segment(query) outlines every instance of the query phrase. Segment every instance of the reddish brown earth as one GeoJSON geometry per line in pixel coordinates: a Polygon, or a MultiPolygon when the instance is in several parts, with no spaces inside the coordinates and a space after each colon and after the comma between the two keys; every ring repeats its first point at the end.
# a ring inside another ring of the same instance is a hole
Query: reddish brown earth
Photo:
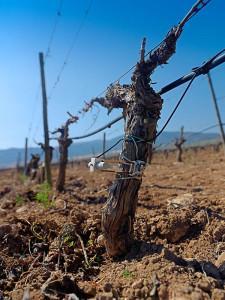
{"type": "MultiPolygon", "coordinates": [[[[0,171],[0,299],[102,299],[164,299],[183,300],[190,299],[199,300],[204,299],[225,300],[225,159],[223,151],[216,152],[209,148],[200,150],[196,153],[190,150],[184,152],[184,163],[174,163],[176,155],[172,152],[167,160],[162,154],[155,154],[152,165],[147,167],[140,192],[135,225],[135,243],[128,256],[115,260],[110,260],[104,249],[100,225],[101,209],[107,197],[107,189],[111,184],[115,174],[102,172],[90,173],[84,165],[68,167],[66,188],[66,192],[62,194],[53,193],[54,204],[47,208],[36,201],[36,194],[40,192],[41,187],[23,178],[12,170],[0,171]]],[[[54,169],[54,180],[57,175],[54,169]]]]}

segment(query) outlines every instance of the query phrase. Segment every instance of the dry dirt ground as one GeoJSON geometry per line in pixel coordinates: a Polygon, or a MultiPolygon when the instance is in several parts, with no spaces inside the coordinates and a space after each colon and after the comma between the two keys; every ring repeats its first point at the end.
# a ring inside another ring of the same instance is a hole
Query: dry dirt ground
{"type": "MultiPolygon", "coordinates": [[[[27,180],[13,170],[0,171],[0,299],[26,300],[31,299],[39,300],[44,299],[145,299],[202,300],[206,299],[225,300],[225,159],[223,151],[215,152],[211,147],[197,152],[190,150],[184,152],[184,163],[175,163],[175,153],[170,153],[167,160],[162,154],[156,153],[151,166],[147,167],[140,192],[135,224],[135,243],[126,257],[110,260],[105,251],[101,234],[101,210],[107,198],[107,190],[111,184],[115,174],[102,172],[90,173],[85,165],[68,166],[66,192],[61,194],[51,193],[46,187],[27,180]],[[48,202],[47,195],[52,198],[54,202],[48,202]]],[[[58,174],[54,169],[54,180],[58,174]]]]}

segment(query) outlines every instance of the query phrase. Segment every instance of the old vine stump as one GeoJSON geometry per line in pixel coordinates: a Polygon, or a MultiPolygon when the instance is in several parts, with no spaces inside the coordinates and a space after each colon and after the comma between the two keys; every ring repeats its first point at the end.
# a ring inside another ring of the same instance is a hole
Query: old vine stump
{"type": "Polygon", "coordinates": [[[105,97],[93,100],[97,102],[111,110],[119,107],[123,108],[125,120],[125,135],[122,152],[120,157],[121,161],[120,167],[121,171],[117,173],[115,180],[110,190],[108,199],[102,213],[102,227],[107,251],[110,256],[119,256],[128,252],[133,240],[133,226],[138,198],[138,193],[142,180],[142,172],[148,160],[148,155],[151,155],[152,148],[151,145],[154,141],[156,136],[156,128],[163,102],[160,96],[150,87],[150,76],[153,71],[158,65],[166,63],[168,59],[175,51],[176,40],[180,34],[179,28],[173,28],[166,37],[159,47],[150,54],[149,58],[145,61],[144,49],[145,45],[145,38],[142,44],[140,63],[138,62],[132,77],[132,85],[121,85],[118,83],[109,87],[105,97]]]}

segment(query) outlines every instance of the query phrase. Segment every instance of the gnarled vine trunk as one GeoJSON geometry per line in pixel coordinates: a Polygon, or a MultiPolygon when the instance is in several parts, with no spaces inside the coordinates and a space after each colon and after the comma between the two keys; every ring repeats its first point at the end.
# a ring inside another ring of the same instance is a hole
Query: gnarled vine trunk
{"type": "Polygon", "coordinates": [[[133,226],[138,197],[138,193],[142,180],[142,173],[148,159],[148,155],[151,155],[152,150],[151,143],[153,143],[156,137],[156,128],[163,102],[160,96],[150,87],[150,76],[156,67],[167,62],[169,58],[175,51],[176,41],[181,32],[181,27],[173,27],[161,44],[153,51],[151,51],[147,60],[145,60],[145,38],[143,41],[141,51],[141,58],[136,67],[131,79],[133,84],[127,85],[121,85],[117,83],[108,87],[105,97],[97,98],[92,99],[87,105],[86,110],[90,109],[96,102],[107,108],[109,113],[113,108],[122,108],[125,120],[125,134],[120,166],[121,171],[117,173],[115,180],[110,190],[108,199],[102,213],[102,227],[107,251],[110,256],[116,256],[125,254],[130,248],[133,238],[133,226]]]}
{"type": "Polygon", "coordinates": [[[181,129],[180,138],[176,140],[175,145],[177,149],[177,162],[182,162],[183,160],[182,161],[183,147],[182,149],[183,144],[187,141],[184,138],[183,132],[184,128],[185,127],[181,127],[181,129]]]}
{"type": "Polygon", "coordinates": [[[133,226],[138,198],[138,193],[142,180],[142,173],[145,166],[152,151],[151,143],[154,142],[156,135],[156,128],[163,102],[161,98],[150,86],[150,76],[153,71],[158,65],[166,63],[168,59],[175,51],[175,47],[176,41],[180,33],[177,28],[173,28],[158,48],[151,53],[148,60],[144,60],[144,54],[145,38],[143,41],[141,52],[141,60],[137,65],[132,77],[132,85],[122,85],[118,84],[109,87],[105,98],[95,98],[92,102],[96,101],[111,111],[112,108],[119,107],[123,108],[125,120],[125,135],[121,159],[122,161],[120,165],[121,171],[117,173],[115,180],[110,190],[108,199],[102,213],[102,227],[107,251],[110,256],[119,256],[128,252],[133,240],[133,226]]]}
{"type": "Polygon", "coordinates": [[[59,166],[58,175],[56,183],[56,189],[60,192],[62,192],[64,190],[66,174],[66,169],[68,161],[68,149],[71,144],[72,144],[72,140],[71,139],[61,140],[59,137],[59,153],[60,151],[59,166]]]}
{"type": "MultiPolygon", "coordinates": [[[[128,251],[133,241],[133,226],[138,197],[138,193],[142,180],[141,174],[135,177],[130,177],[129,166],[122,163],[121,168],[123,173],[119,173],[116,177],[115,181],[109,192],[109,197],[106,206],[103,211],[102,222],[107,251],[110,256],[122,255],[128,251]]],[[[130,161],[140,161],[144,163],[147,163],[149,152],[149,145],[144,141],[149,140],[154,140],[157,122],[159,118],[162,101],[158,95],[155,99],[155,102],[150,104],[142,101],[137,97],[133,103],[133,100],[126,114],[126,126],[125,131],[129,140],[125,140],[121,157],[125,162],[130,161]],[[139,114],[132,115],[135,110],[139,114]],[[134,140],[130,139],[131,136],[134,140]]]]}
{"type": "Polygon", "coordinates": [[[68,161],[68,149],[69,147],[72,143],[72,139],[69,138],[69,126],[74,123],[78,121],[79,118],[68,113],[70,117],[66,122],[64,122],[66,123],[52,133],[60,133],[60,136],[58,137],[59,149],[60,156],[59,159],[59,166],[58,175],[56,183],[56,187],[57,191],[61,192],[64,191],[65,182],[66,174],[66,169],[68,161]]]}

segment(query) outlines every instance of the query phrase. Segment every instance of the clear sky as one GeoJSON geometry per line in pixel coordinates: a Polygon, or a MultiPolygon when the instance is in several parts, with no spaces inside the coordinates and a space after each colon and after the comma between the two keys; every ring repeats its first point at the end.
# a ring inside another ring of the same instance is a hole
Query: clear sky
{"type": "MultiPolygon", "coordinates": [[[[25,137],[29,136],[29,146],[34,145],[33,140],[43,141],[43,134],[41,114],[42,110],[40,87],[40,75],[38,57],[38,52],[47,50],[53,28],[55,28],[54,34],[51,44],[50,54],[46,61],[46,78],[48,95],[52,94],[49,100],[49,129],[53,130],[61,125],[67,118],[66,111],[76,114],[79,109],[83,107],[83,102],[95,96],[136,62],[139,57],[140,42],[143,37],[147,37],[147,49],[151,49],[162,40],[169,29],[180,21],[196,0],[160,0],[115,0],[111,1],[99,0],[84,0],[67,0],[61,1],[61,14],[57,19],[57,11],[60,5],[60,0],[0,0],[0,43],[1,47],[0,64],[0,105],[1,109],[0,128],[0,148],[23,147],[25,137]],[[51,94],[52,88],[73,41],[75,42],[58,84],[51,94]],[[85,18],[88,7],[90,11],[85,18]]],[[[187,24],[177,44],[177,51],[168,64],[156,71],[153,76],[154,86],[157,91],[164,85],[190,71],[192,67],[199,65],[225,47],[225,0],[212,0],[204,9],[187,24]]],[[[202,76],[196,80],[181,106],[167,128],[168,131],[176,131],[183,125],[186,131],[196,131],[216,123],[215,113],[206,77],[202,76]]],[[[92,112],[88,113],[76,124],[71,126],[71,136],[80,135],[99,127],[121,114],[119,110],[115,111],[108,117],[104,108],[94,108],[92,112]],[[97,121],[93,124],[96,114],[98,114],[97,121]]],[[[212,76],[215,86],[223,119],[225,122],[225,64],[211,71],[212,76]]],[[[165,100],[159,127],[161,127],[172,110],[183,90],[184,86],[162,96],[165,100]]],[[[113,137],[123,133],[123,123],[121,122],[107,131],[107,137],[113,137]]],[[[130,74],[123,79],[122,83],[130,83],[130,74]]],[[[103,137],[101,133],[91,139],[103,137]]]]}

